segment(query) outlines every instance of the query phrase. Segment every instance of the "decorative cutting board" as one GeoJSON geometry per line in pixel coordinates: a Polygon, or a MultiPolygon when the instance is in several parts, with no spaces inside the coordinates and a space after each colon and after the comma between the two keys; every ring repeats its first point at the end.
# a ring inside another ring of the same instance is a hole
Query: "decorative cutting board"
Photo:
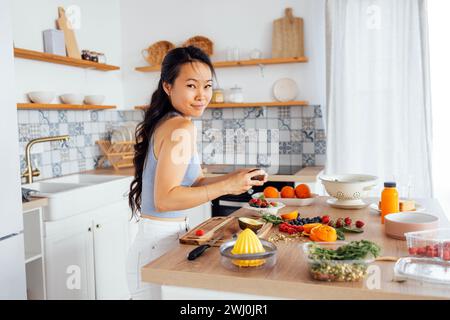
{"type": "MultiPolygon", "coordinates": [[[[226,217],[213,217],[207,220],[193,229],[192,229],[182,236],[179,240],[181,244],[200,245],[204,244],[221,237],[213,246],[219,246],[225,242],[232,240],[234,235],[238,235],[242,231],[239,226],[238,221],[238,217],[232,216],[226,217]],[[202,229],[205,233],[201,236],[197,236],[196,231],[202,229]]],[[[263,238],[267,236],[272,227],[272,223],[265,223],[261,229],[257,231],[258,238],[263,238]]],[[[248,217],[255,218],[250,216],[248,217]]]]}
{"type": "Polygon", "coordinates": [[[65,12],[64,8],[60,7],[58,9],[59,14],[59,18],[56,20],[58,29],[64,31],[65,44],[66,46],[67,56],[74,58],[81,59],[81,56],[76,39],[74,31],[70,22],[67,18],[65,12]]]}
{"type": "Polygon", "coordinates": [[[303,22],[303,18],[293,17],[292,8],[285,8],[285,17],[278,19],[273,22],[272,51],[272,58],[300,57],[304,57],[304,43],[303,22]]]}

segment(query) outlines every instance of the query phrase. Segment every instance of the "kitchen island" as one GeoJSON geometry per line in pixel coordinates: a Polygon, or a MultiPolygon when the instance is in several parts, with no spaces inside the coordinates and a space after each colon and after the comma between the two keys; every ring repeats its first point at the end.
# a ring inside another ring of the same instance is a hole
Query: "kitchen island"
{"type": "MultiPolygon", "coordinates": [[[[141,269],[143,281],[161,284],[163,299],[262,299],[266,298],[297,299],[450,299],[450,287],[412,281],[398,282],[394,281],[394,261],[377,261],[373,263],[375,272],[368,277],[369,281],[363,281],[355,283],[337,283],[312,280],[305,260],[300,249],[301,243],[307,242],[307,237],[278,243],[277,264],[271,269],[263,269],[232,271],[221,266],[219,249],[215,247],[208,250],[200,257],[191,262],[186,259],[188,253],[195,247],[190,245],[181,245],[141,269]]],[[[314,205],[303,207],[284,207],[279,212],[288,212],[297,208],[301,215],[308,217],[328,215],[333,219],[350,216],[354,221],[362,220],[366,223],[364,233],[358,234],[345,233],[346,241],[366,239],[373,241],[382,247],[381,256],[407,257],[406,242],[387,237],[384,233],[384,227],[380,222],[380,215],[368,207],[357,210],[345,210],[332,208],[325,203],[327,197],[319,197],[314,205]]],[[[450,223],[435,199],[418,199],[419,203],[426,208],[426,212],[440,217],[440,227],[448,227],[450,223]]],[[[233,213],[234,216],[252,215],[253,211],[242,208],[233,213]]],[[[273,228],[271,232],[278,232],[277,228],[273,228]]]]}

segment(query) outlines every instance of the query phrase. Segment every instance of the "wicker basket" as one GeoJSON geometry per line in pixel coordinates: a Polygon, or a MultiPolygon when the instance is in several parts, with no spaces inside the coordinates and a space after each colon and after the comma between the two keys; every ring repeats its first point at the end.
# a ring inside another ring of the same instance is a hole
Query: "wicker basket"
{"type": "Polygon", "coordinates": [[[199,48],[204,51],[207,55],[211,56],[213,53],[213,42],[209,39],[203,36],[195,36],[190,38],[183,43],[183,46],[186,47],[191,45],[199,48]]]}
{"type": "Polygon", "coordinates": [[[147,62],[151,65],[160,65],[168,51],[169,51],[174,48],[175,48],[175,45],[168,41],[158,41],[150,46],[149,48],[145,49],[142,50],[142,55],[147,62]]]}

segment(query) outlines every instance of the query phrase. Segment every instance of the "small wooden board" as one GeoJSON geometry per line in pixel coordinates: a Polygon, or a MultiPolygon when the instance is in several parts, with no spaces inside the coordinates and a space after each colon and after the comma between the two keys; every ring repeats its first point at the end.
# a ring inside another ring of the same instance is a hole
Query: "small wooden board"
{"type": "Polygon", "coordinates": [[[272,49],[272,58],[299,57],[304,57],[304,44],[303,23],[303,19],[298,17],[294,17],[291,8],[285,8],[285,17],[277,19],[273,22],[272,49]]]}
{"type": "MultiPolygon", "coordinates": [[[[238,235],[242,231],[239,226],[238,221],[238,217],[229,216],[227,217],[213,217],[187,232],[179,240],[181,244],[200,245],[205,244],[217,238],[221,238],[212,246],[219,246],[225,242],[232,240],[234,234],[238,235]],[[202,236],[196,236],[195,232],[200,229],[204,230],[205,234],[202,236]]],[[[267,236],[273,225],[272,223],[265,223],[263,227],[259,230],[257,234],[259,238],[263,238],[267,236]]],[[[248,217],[255,218],[249,215],[248,217]]]]}
{"type": "Polygon", "coordinates": [[[58,9],[59,17],[56,22],[58,29],[63,31],[64,33],[67,56],[72,58],[81,59],[81,55],[78,46],[74,30],[70,22],[66,17],[64,8],[60,7],[58,9]]]}

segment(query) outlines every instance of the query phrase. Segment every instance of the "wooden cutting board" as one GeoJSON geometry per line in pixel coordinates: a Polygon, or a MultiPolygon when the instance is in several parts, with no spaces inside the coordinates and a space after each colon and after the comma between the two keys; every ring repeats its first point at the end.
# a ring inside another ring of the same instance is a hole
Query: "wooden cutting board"
{"type": "Polygon", "coordinates": [[[69,57],[81,59],[80,51],[76,40],[75,33],[70,22],[66,17],[64,8],[58,7],[59,17],[56,21],[58,29],[64,31],[65,44],[68,58],[69,57]]]}
{"type": "Polygon", "coordinates": [[[292,8],[286,8],[284,18],[276,19],[273,23],[272,50],[272,58],[299,57],[304,57],[304,43],[303,22],[303,18],[293,17],[292,8]]]}
{"type": "MultiPolygon", "coordinates": [[[[242,231],[239,226],[238,221],[238,217],[229,216],[227,217],[212,217],[188,232],[182,236],[179,240],[181,244],[200,245],[205,244],[217,238],[222,238],[213,245],[215,246],[219,246],[225,242],[232,240],[234,234],[238,235],[242,231]],[[205,234],[202,236],[196,236],[195,232],[200,229],[204,230],[205,234]]],[[[257,234],[259,238],[263,238],[267,236],[273,225],[272,223],[265,223],[263,227],[259,230],[257,234]]]]}

